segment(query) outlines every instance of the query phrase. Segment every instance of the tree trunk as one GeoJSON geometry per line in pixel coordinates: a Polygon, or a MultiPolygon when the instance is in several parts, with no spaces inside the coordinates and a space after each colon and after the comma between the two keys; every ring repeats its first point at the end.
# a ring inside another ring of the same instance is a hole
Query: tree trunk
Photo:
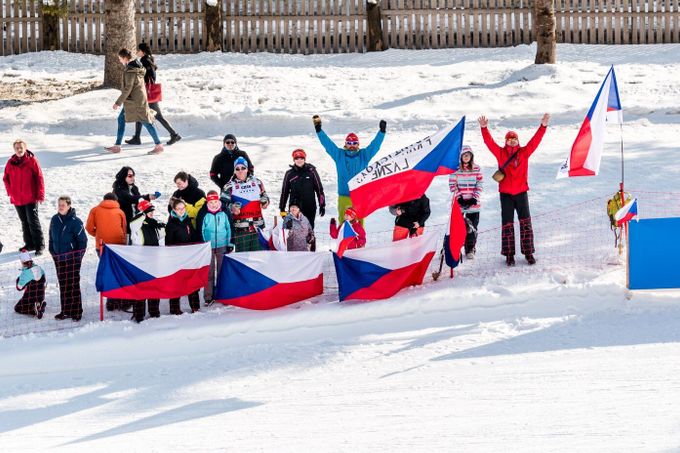
{"type": "Polygon", "coordinates": [[[534,0],[533,12],[536,35],[537,47],[535,61],[536,64],[554,64],[556,60],[556,25],[554,5],[554,0],[534,0]]]}
{"type": "Polygon", "coordinates": [[[60,18],[57,16],[43,13],[42,18],[43,35],[42,46],[42,50],[47,50],[51,51],[60,50],[59,31],[59,26],[60,18]]]}
{"type": "Polygon", "coordinates": [[[123,67],[118,60],[118,51],[122,48],[126,48],[134,54],[136,49],[135,22],[135,0],[105,0],[105,60],[104,87],[120,88],[122,79],[123,67]]]}
{"type": "Polygon", "coordinates": [[[214,51],[218,51],[222,50],[223,33],[222,28],[221,13],[220,2],[215,6],[211,6],[205,3],[204,41],[206,44],[206,50],[211,52],[214,51]]]}
{"type": "Polygon", "coordinates": [[[367,51],[383,51],[385,48],[382,37],[382,27],[380,1],[378,0],[367,0],[366,4],[367,10],[367,51]]]}

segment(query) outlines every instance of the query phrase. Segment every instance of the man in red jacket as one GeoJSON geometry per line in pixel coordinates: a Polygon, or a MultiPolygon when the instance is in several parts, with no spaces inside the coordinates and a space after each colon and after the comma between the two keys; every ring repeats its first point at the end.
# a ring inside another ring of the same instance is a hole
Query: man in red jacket
{"type": "Polygon", "coordinates": [[[38,214],[38,204],[44,202],[44,181],[41,168],[33,153],[27,149],[26,143],[20,139],[13,142],[14,154],[8,161],[5,167],[3,181],[11,202],[15,207],[21,221],[25,245],[21,249],[35,250],[36,255],[40,255],[44,248],[44,240],[38,214]]]}
{"type": "Polygon", "coordinates": [[[488,129],[488,119],[482,115],[478,120],[480,125],[484,143],[496,158],[499,166],[505,174],[504,179],[500,181],[499,187],[502,216],[502,241],[501,254],[506,256],[506,265],[511,266],[515,265],[514,211],[517,211],[520,227],[520,243],[521,253],[525,255],[527,262],[531,265],[535,264],[533,233],[528,197],[528,160],[540,143],[546,131],[550,117],[547,112],[543,116],[538,130],[525,146],[520,146],[517,133],[513,131],[507,132],[505,138],[505,146],[501,147],[493,139],[488,129]]]}

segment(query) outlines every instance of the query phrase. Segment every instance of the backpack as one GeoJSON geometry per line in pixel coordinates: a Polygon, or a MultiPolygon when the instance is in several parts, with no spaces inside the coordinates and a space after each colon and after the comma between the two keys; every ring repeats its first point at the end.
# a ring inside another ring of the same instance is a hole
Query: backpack
{"type": "Polygon", "coordinates": [[[632,197],[631,197],[630,193],[624,192],[624,202],[621,201],[621,192],[617,191],[607,202],[607,213],[610,220],[610,228],[613,229],[618,228],[617,223],[615,219],[615,215],[624,205],[630,201],[632,197]]]}

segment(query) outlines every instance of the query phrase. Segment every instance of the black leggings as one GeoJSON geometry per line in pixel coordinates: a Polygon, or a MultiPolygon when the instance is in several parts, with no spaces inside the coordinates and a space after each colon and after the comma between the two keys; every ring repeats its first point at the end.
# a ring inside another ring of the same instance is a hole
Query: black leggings
{"type": "MultiPolygon", "coordinates": [[[[159,103],[149,103],[149,108],[155,111],[156,113],[155,119],[173,136],[176,135],[176,131],[172,127],[168,121],[164,118],[160,109],[159,103]]],[[[137,122],[135,125],[135,137],[140,138],[142,126],[142,122],[137,122]]]]}

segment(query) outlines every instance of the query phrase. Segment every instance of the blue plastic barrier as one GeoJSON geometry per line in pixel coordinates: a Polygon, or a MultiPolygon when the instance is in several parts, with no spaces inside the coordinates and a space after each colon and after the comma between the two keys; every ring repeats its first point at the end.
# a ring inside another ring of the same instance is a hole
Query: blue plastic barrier
{"type": "Polygon", "coordinates": [[[629,222],[629,289],[647,289],[680,288],[680,218],[668,218],[645,219],[629,222]]]}

